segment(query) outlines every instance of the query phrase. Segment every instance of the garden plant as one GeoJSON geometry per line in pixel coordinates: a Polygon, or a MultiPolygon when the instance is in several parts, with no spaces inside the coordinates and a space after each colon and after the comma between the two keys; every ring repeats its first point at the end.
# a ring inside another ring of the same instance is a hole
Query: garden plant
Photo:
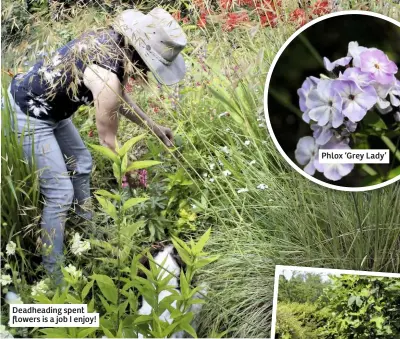
{"type": "MultiPolygon", "coordinates": [[[[299,1],[295,0],[213,1],[182,1],[164,1],[161,5],[178,19],[188,37],[188,44],[183,52],[187,70],[186,79],[172,88],[162,87],[150,76],[145,91],[141,91],[135,78],[126,85],[126,89],[138,105],[161,123],[171,126],[175,135],[173,148],[167,148],[149,131],[120,120],[118,155],[98,145],[94,107],[81,106],[73,121],[93,155],[92,186],[94,219],[90,221],[78,220],[72,210],[66,229],[65,263],[62,271],[68,287],[62,291],[52,288],[52,282],[44,277],[40,261],[41,251],[46,250],[40,243],[39,223],[42,201],[38,191],[38,175],[33,163],[23,159],[21,144],[14,133],[7,99],[2,108],[2,217],[1,237],[2,332],[21,337],[135,337],[140,333],[145,337],[169,337],[180,330],[193,337],[270,337],[274,269],[277,264],[399,272],[400,202],[400,186],[396,184],[366,193],[352,193],[331,191],[313,184],[291,169],[276,149],[266,128],[263,99],[264,86],[270,64],[278,50],[296,29],[313,19],[332,11],[358,9],[375,11],[399,20],[400,8],[397,4],[384,4],[378,1],[299,1]],[[88,312],[100,312],[100,328],[8,328],[8,302],[39,303],[88,303],[88,312]],[[158,243],[172,243],[186,266],[180,277],[180,293],[175,293],[168,282],[172,275],[159,280],[161,268],[154,264],[149,250],[158,243]],[[137,313],[142,296],[153,305],[153,314],[140,317],[137,313]],[[189,305],[203,304],[195,332],[189,305]],[[136,171],[136,185],[127,186],[124,174],[129,170],[136,171]],[[164,322],[158,318],[168,308],[173,314],[172,324],[164,322]],[[169,291],[170,297],[159,301],[157,296],[163,291],[169,291]],[[203,283],[207,285],[207,294],[197,298],[203,283]],[[150,261],[150,269],[142,264],[144,257],[150,261]],[[177,309],[170,308],[175,300],[177,309]]],[[[35,1],[6,1],[2,2],[2,72],[2,99],[11,78],[6,75],[28,70],[39,56],[46,57],[59,47],[88,29],[107,26],[114,14],[133,5],[130,1],[35,1]]],[[[160,2],[142,1],[136,6],[145,11],[158,6],[160,2]]]]}

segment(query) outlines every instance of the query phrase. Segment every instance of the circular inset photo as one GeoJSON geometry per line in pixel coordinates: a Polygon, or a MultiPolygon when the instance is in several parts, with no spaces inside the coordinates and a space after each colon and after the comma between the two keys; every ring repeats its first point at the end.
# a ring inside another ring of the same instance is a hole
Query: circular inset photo
{"type": "Polygon", "coordinates": [[[400,23],[383,15],[361,11],[346,11],[328,15],[311,22],[295,33],[284,45],[275,58],[268,75],[265,92],[265,109],[268,128],[277,147],[289,163],[299,172],[311,180],[326,187],[348,191],[362,191],[382,187],[400,179],[400,23]]]}

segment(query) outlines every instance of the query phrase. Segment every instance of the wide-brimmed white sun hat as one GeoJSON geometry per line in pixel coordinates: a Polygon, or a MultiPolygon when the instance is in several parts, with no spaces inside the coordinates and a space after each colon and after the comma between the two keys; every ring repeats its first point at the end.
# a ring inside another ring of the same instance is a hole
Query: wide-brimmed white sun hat
{"type": "Polygon", "coordinates": [[[132,9],[121,12],[115,20],[113,26],[116,31],[125,36],[154,75],[159,82],[166,85],[171,85],[176,83],[183,79],[186,71],[185,63],[183,57],[180,53],[187,44],[187,39],[185,34],[179,24],[168,12],[161,8],[155,8],[146,15],[140,11],[132,9]]]}

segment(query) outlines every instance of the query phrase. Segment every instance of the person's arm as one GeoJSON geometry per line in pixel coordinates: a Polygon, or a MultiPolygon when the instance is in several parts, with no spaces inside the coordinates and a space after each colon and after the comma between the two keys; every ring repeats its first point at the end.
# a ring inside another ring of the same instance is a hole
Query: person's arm
{"type": "Polygon", "coordinates": [[[96,111],[96,124],[101,145],[108,147],[115,152],[116,144],[115,146],[118,127],[118,111],[120,107],[120,99],[122,95],[122,86],[116,74],[97,65],[93,65],[86,67],[84,74],[84,82],[87,88],[92,92],[96,111]]]}
{"type": "Polygon", "coordinates": [[[142,109],[134,103],[127,93],[123,91],[122,96],[123,102],[120,108],[119,112],[128,119],[142,127],[146,125],[162,140],[165,145],[169,147],[173,146],[173,133],[169,128],[156,124],[148,115],[144,113],[142,109]]]}

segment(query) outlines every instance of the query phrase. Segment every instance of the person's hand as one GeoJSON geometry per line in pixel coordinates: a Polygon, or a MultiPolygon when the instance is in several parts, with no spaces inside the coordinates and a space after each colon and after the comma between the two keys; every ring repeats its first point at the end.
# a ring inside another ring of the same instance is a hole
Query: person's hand
{"type": "Polygon", "coordinates": [[[154,131],[156,134],[167,147],[172,147],[173,145],[173,135],[172,130],[167,127],[156,125],[154,129],[154,131]]]}

